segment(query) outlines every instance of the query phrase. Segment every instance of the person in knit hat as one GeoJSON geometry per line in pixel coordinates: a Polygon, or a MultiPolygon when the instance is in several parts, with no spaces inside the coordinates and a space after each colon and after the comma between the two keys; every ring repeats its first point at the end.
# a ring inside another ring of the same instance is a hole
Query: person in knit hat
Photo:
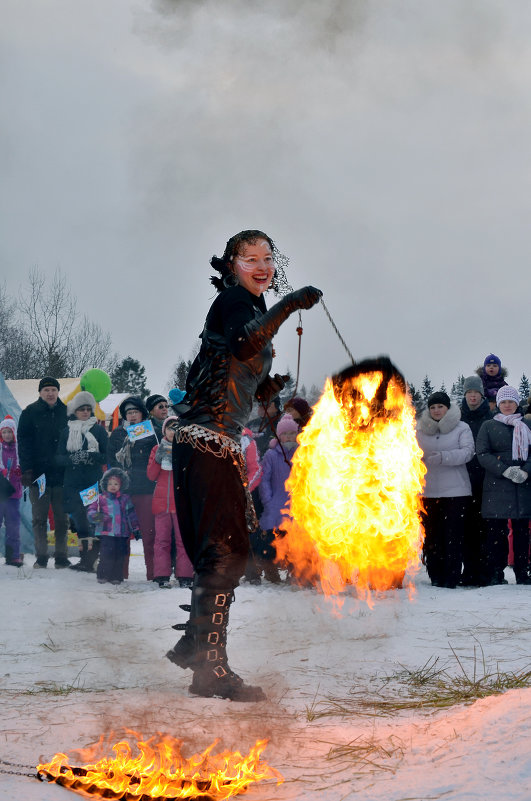
{"type": "Polygon", "coordinates": [[[508,373],[507,369],[502,366],[501,359],[496,355],[492,353],[485,356],[483,367],[478,367],[477,372],[482,381],[484,391],[483,393],[489,403],[490,408],[493,413],[496,409],[496,395],[498,390],[503,386],[507,385],[505,378],[508,373]]]}
{"type": "Polygon", "coordinates": [[[158,441],[161,442],[163,435],[162,430],[163,424],[169,413],[169,408],[168,399],[158,393],[147,397],[145,404],[150,416],[158,441]]]}
{"type": "Polygon", "coordinates": [[[48,556],[48,511],[52,506],[55,529],[55,568],[69,568],[70,562],[67,557],[67,541],[68,521],[63,504],[63,484],[64,468],[57,463],[56,456],[60,434],[67,424],[67,409],[58,396],[60,388],[59,382],[54,377],[43,377],[39,383],[39,398],[24,409],[19,418],[17,430],[17,439],[23,486],[28,487],[32,511],[32,521],[36,558],[34,569],[47,568],[48,556]],[[41,493],[36,481],[43,473],[45,477],[45,491],[41,493]]]}
{"type": "Polygon", "coordinates": [[[504,570],[508,561],[508,519],[512,525],[515,579],[518,584],[530,584],[529,561],[529,522],[531,518],[531,483],[529,479],[531,472],[531,424],[519,411],[520,397],[517,389],[506,384],[498,390],[496,398],[498,412],[481,426],[477,439],[476,447],[479,463],[485,470],[482,505],[482,512],[486,526],[486,553],[490,584],[506,584],[504,570]]]}
{"type": "Polygon", "coordinates": [[[460,409],[451,403],[447,393],[440,391],[432,394],[428,400],[428,407],[422,412],[417,423],[417,441],[423,452],[422,457],[427,469],[423,493],[422,521],[425,533],[424,550],[426,569],[433,585],[437,587],[455,588],[461,578],[463,537],[471,492],[470,480],[466,465],[474,456],[474,442],[470,427],[461,420],[460,409]]]}
{"type": "MultiPolygon", "coordinates": [[[[485,471],[479,462],[476,454],[466,465],[469,475],[472,492],[472,498],[463,541],[463,570],[460,583],[464,586],[484,586],[487,582],[487,572],[485,564],[485,529],[484,520],[481,514],[481,509],[485,471]]],[[[461,406],[461,420],[469,425],[473,435],[475,444],[481,425],[493,416],[488,402],[484,396],[484,387],[480,377],[476,374],[465,378],[463,386],[463,398],[461,406]]]]}
{"type": "Polygon", "coordinates": [[[99,551],[99,541],[93,537],[93,529],[88,520],[86,510],[81,498],[80,492],[94,485],[101,478],[103,469],[107,462],[108,435],[105,429],[95,417],[96,400],[90,392],[80,390],[67,404],[68,423],[61,433],[57,451],[57,463],[64,468],[63,492],[64,508],[71,516],[78,539],[80,562],[70,566],[74,571],[93,572],[99,551]]]}
{"type": "Polygon", "coordinates": [[[151,452],[147,469],[147,477],[156,483],[152,501],[152,509],[155,521],[154,564],[154,579],[161,588],[171,588],[170,579],[172,571],[172,545],[176,547],[175,574],[181,588],[191,588],[193,581],[193,568],[184,548],[177,518],[173,485],[172,460],[172,445],[179,420],[177,416],[172,415],[165,418],[162,428],[163,437],[160,444],[154,446],[151,452]]]}
{"type": "Polygon", "coordinates": [[[264,531],[262,553],[258,563],[262,565],[266,579],[278,583],[280,579],[278,568],[274,563],[275,551],[272,544],[276,533],[280,529],[283,516],[282,512],[289,504],[289,496],[285,487],[285,483],[291,471],[292,464],[291,459],[298,445],[297,436],[300,430],[299,425],[290,414],[283,414],[276,427],[276,438],[271,440],[269,448],[262,461],[262,477],[259,487],[259,491],[263,506],[263,511],[259,519],[260,527],[264,531]]]}
{"type": "Polygon", "coordinates": [[[22,494],[21,472],[18,457],[16,437],[16,425],[14,419],[8,414],[0,423],[0,472],[5,480],[5,493],[2,489],[0,496],[0,525],[5,524],[5,555],[6,565],[20,567],[23,563],[23,557],[20,552],[20,501],[22,494]]]}
{"type": "MultiPolygon", "coordinates": [[[[155,523],[152,508],[152,497],[156,484],[147,477],[147,468],[151,451],[158,442],[156,434],[132,441],[128,438],[127,427],[146,421],[150,415],[140,396],[129,396],[121,402],[119,408],[122,420],[122,424],[113,430],[109,439],[109,466],[120,467],[126,471],[129,481],[129,491],[140,525],[146,569],[146,576],[148,581],[154,580],[153,560],[155,533],[155,523]]],[[[124,562],[127,579],[128,560],[124,562]]]]}

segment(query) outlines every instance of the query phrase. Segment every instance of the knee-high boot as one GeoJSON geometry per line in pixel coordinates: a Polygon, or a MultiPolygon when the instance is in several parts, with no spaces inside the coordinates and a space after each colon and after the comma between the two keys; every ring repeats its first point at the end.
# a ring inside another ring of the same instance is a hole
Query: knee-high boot
{"type": "Polygon", "coordinates": [[[194,585],[192,611],[195,616],[195,657],[193,666],[194,676],[189,689],[190,693],[205,697],[217,697],[230,699],[235,701],[250,702],[265,700],[266,696],[260,687],[248,685],[229,668],[226,650],[226,639],[230,605],[233,599],[233,590],[223,592],[194,585]]]}
{"type": "Polygon", "coordinates": [[[183,635],[173,648],[165,656],[173,663],[184,669],[189,668],[194,671],[194,677],[190,689],[191,693],[207,697],[220,697],[240,701],[262,701],[266,698],[260,687],[246,685],[241,678],[229,668],[226,653],[226,638],[230,604],[233,599],[233,591],[222,592],[198,586],[196,577],[192,593],[191,605],[181,605],[182,610],[190,612],[189,620],[183,624],[176,624],[173,628],[184,631],[183,635]]]}

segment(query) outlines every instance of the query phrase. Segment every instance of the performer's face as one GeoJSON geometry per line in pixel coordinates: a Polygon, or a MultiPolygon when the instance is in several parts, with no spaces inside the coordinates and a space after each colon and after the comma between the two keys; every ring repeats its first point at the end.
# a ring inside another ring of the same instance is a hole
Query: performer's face
{"type": "Polygon", "coordinates": [[[239,253],[233,259],[233,270],[239,284],[253,294],[259,296],[268,289],[272,281],[275,269],[273,257],[270,245],[265,239],[258,239],[253,243],[242,243],[239,253]]]}

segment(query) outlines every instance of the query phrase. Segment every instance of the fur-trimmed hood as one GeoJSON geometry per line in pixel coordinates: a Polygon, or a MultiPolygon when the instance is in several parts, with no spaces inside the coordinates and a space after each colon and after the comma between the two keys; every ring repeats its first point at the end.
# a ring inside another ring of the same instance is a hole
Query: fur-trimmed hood
{"type": "MultiPolygon", "coordinates": [[[[494,378],[501,377],[504,381],[508,375],[508,369],[504,366],[502,366],[498,374],[494,378]]],[[[475,372],[479,377],[483,379],[486,374],[484,371],[484,367],[485,366],[481,365],[476,368],[475,372]]]]}
{"type": "Polygon", "coordinates": [[[450,432],[457,426],[461,419],[461,413],[460,408],[452,404],[443,418],[439,421],[435,421],[429,414],[429,409],[425,409],[422,413],[417,423],[417,429],[427,436],[434,436],[437,434],[446,434],[450,432]]]}

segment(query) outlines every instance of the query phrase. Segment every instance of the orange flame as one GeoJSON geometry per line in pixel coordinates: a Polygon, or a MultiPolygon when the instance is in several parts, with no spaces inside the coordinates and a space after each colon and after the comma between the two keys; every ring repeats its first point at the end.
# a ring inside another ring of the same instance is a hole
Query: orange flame
{"type": "MultiPolygon", "coordinates": [[[[60,753],[56,754],[48,764],[38,764],[37,769],[49,781],[54,781],[87,797],[100,797],[130,801],[141,799],[213,799],[221,801],[246,791],[251,784],[266,779],[275,779],[280,784],[283,780],[282,775],[259,758],[267,744],[267,740],[258,740],[246,756],[226,750],[217,754],[211,753],[220,740],[217,740],[201,753],[185,758],[181,752],[182,741],[167,735],[160,734],[145,741],[136,732],[127,732],[130,736],[138,738],[136,745],[139,752],[135,757],[129,742],[125,739],[113,745],[114,757],[104,757],[93,763],[71,768],[67,755],[60,753]]],[[[89,752],[94,756],[103,741],[101,737],[98,745],[89,752]]]]}
{"type": "Polygon", "coordinates": [[[281,523],[287,535],[276,539],[277,561],[288,564],[297,581],[318,585],[326,595],[338,594],[349,584],[355,584],[359,596],[371,604],[371,590],[382,591],[402,585],[406,571],[412,575],[419,567],[423,533],[420,523],[421,493],[426,469],[416,440],[414,410],[402,384],[394,378],[389,381],[383,403],[374,400],[384,376],[381,372],[371,372],[350,378],[337,390],[329,379],[310,421],[299,436],[290,476],[286,483],[291,499],[289,514],[281,523]]]}

